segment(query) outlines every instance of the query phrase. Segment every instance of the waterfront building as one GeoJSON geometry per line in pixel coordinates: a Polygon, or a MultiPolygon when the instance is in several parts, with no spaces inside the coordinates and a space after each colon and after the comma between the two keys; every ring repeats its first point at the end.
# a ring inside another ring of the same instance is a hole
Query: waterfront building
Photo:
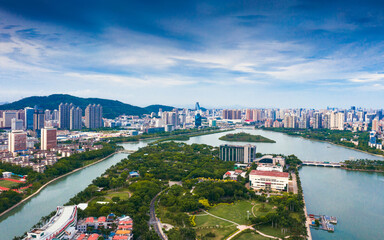
{"type": "Polygon", "coordinates": [[[81,129],[82,127],[82,109],[78,107],[75,108],[74,105],[70,110],[70,130],[81,129]]]}
{"type": "Polygon", "coordinates": [[[57,129],[53,128],[43,128],[41,131],[41,150],[50,150],[57,147],[57,129]]]}
{"type": "Polygon", "coordinates": [[[23,130],[23,120],[18,119],[14,118],[11,121],[11,130],[23,130]]]}
{"type": "Polygon", "coordinates": [[[27,107],[24,110],[25,114],[23,115],[25,116],[24,125],[26,130],[32,130],[33,128],[33,123],[34,117],[33,119],[34,112],[35,110],[33,108],[27,107]]]}
{"type": "Polygon", "coordinates": [[[267,164],[261,164],[263,163],[259,164],[258,163],[257,170],[262,171],[268,171],[283,172],[283,166],[279,165],[267,164]]]}
{"type": "Polygon", "coordinates": [[[257,189],[275,190],[282,191],[286,191],[289,179],[289,173],[285,172],[265,171],[252,170],[249,175],[250,185],[252,188],[257,189]]]}
{"type": "Polygon", "coordinates": [[[255,162],[257,162],[259,164],[270,164],[276,166],[280,166],[284,167],[285,165],[285,160],[282,156],[278,156],[274,157],[271,155],[265,155],[260,158],[256,159],[255,158],[255,162]]]}
{"type": "Polygon", "coordinates": [[[14,152],[23,151],[27,149],[27,133],[21,130],[16,130],[9,133],[8,142],[8,151],[14,153],[14,152]]]}
{"type": "Polygon", "coordinates": [[[57,207],[57,211],[55,215],[48,221],[48,223],[41,228],[36,228],[29,232],[27,234],[26,240],[42,240],[61,239],[65,236],[68,229],[76,226],[77,220],[77,206],[61,206],[57,207]]]}
{"type": "Polygon", "coordinates": [[[70,110],[73,106],[72,102],[71,104],[65,103],[66,104],[61,103],[59,106],[59,112],[58,110],[59,116],[59,128],[62,129],[70,129],[70,110]]]}
{"type": "Polygon", "coordinates": [[[256,146],[248,144],[244,146],[230,145],[224,144],[226,145],[220,145],[220,159],[224,161],[232,161],[244,163],[249,163],[253,162],[256,158],[256,146]]]}
{"type": "Polygon", "coordinates": [[[98,128],[103,127],[102,114],[102,107],[100,104],[96,105],[95,104],[91,105],[92,104],[88,105],[85,111],[85,125],[86,127],[91,129],[94,128],[98,128]]]}

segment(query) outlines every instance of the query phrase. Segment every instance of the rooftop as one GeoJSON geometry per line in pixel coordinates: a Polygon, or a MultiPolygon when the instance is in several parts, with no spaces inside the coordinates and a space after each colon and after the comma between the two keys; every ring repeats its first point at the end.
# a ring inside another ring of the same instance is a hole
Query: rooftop
{"type": "Polygon", "coordinates": [[[252,170],[250,173],[250,175],[268,176],[275,177],[284,177],[288,178],[289,177],[289,173],[285,172],[280,172],[264,171],[252,170]]]}

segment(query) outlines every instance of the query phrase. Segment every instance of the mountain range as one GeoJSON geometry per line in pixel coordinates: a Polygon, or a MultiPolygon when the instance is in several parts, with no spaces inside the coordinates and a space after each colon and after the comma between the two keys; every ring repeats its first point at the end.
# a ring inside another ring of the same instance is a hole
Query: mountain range
{"type": "Polygon", "coordinates": [[[32,107],[37,106],[43,109],[47,109],[51,110],[58,109],[59,103],[71,103],[82,108],[84,115],[85,108],[90,104],[100,104],[103,108],[103,117],[108,118],[114,118],[120,115],[138,115],[149,114],[152,112],[158,112],[160,108],[164,111],[171,111],[174,107],[162,105],[151,105],[144,108],[128,104],[115,100],[104,99],[98,98],[83,98],[65,94],[54,94],[47,96],[33,96],[22,99],[11,103],[7,103],[0,106],[0,110],[15,110],[22,109],[26,107],[32,107]]]}

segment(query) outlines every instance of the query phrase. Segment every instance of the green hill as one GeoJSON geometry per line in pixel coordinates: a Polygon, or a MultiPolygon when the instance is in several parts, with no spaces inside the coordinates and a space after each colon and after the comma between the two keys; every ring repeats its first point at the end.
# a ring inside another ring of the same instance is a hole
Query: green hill
{"type": "Polygon", "coordinates": [[[0,105],[0,110],[14,110],[21,109],[27,107],[33,107],[36,105],[40,107],[40,108],[52,110],[57,109],[60,103],[72,103],[77,106],[83,109],[83,115],[87,105],[92,104],[100,104],[103,108],[103,117],[110,118],[114,118],[120,115],[126,114],[129,115],[137,115],[148,114],[152,112],[158,112],[159,108],[163,108],[163,111],[168,111],[173,109],[173,107],[160,105],[151,105],[147,107],[143,108],[124,103],[116,100],[112,100],[97,98],[82,98],[69,95],[65,94],[55,94],[48,96],[34,96],[25,98],[15,102],[6,104],[0,105]]]}

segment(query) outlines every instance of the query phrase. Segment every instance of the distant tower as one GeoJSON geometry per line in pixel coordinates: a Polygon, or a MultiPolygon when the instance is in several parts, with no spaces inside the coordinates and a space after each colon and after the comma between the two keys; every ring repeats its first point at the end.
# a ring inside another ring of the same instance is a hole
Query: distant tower
{"type": "Polygon", "coordinates": [[[200,127],[202,122],[202,119],[200,111],[201,111],[200,108],[199,102],[196,102],[195,111],[196,109],[195,118],[195,127],[200,127]]]}

